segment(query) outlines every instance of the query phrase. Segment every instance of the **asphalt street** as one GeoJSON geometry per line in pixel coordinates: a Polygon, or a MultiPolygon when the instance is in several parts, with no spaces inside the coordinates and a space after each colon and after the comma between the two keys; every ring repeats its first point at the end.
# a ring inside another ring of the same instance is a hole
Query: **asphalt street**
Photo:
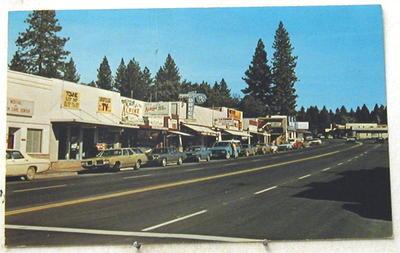
{"type": "Polygon", "coordinates": [[[138,171],[129,170],[116,173],[96,172],[80,174],[74,177],[47,179],[32,181],[8,181],[6,187],[6,244],[10,246],[71,245],[98,244],[130,244],[136,240],[145,243],[188,241],[219,241],[286,240],[355,238],[384,238],[392,236],[388,148],[388,144],[360,143],[349,144],[342,141],[334,141],[327,144],[298,151],[291,151],[273,155],[258,156],[226,161],[222,160],[156,168],[143,168],[138,171]]]}

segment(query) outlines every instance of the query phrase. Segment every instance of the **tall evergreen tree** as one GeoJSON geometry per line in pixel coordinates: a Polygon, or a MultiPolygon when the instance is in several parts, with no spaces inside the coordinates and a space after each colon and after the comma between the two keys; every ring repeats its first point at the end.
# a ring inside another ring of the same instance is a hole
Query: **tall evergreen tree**
{"type": "Polygon", "coordinates": [[[306,116],[305,107],[304,109],[303,105],[297,113],[297,116],[296,117],[297,121],[306,121],[306,116]]]}
{"type": "Polygon", "coordinates": [[[140,84],[141,78],[141,72],[140,67],[138,62],[133,58],[127,65],[125,79],[126,77],[126,83],[124,84],[123,82],[121,89],[121,95],[124,96],[137,99],[141,96],[138,94],[143,92],[142,88],[140,84]]]}
{"type": "Polygon", "coordinates": [[[21,59],[20,55],[17,50],[14,55],[9,65],[9,68],[12,70],[22,72],[27,72],[26,69],[26,63],[21,59]]]}
{"type": "Polygon", "coordinates": [[[263,103],[265,108],[264,112],[270,113],[272,104],[272,79],[271,72],[270,68],[268,64],[267,55],[263,41],[259,39],[254,53],[253,58],[249,67],[245,72],[245,77],[242,78],[248,85],[242,92],[255,98],[254,102],[257,101],[263,103]]]}
{"type": "Polygon", "coordinates": [[[318,121],[319,125],[319,132],[324,132],[324,129],[329,127],[331,121],[329,113],[325,106],[323,106],[323,107],[319,113],[318,121]]]}
{"type": "Polygon", "coordinates": [[[71,57],[69,62],[65,64],[64,68],[63,79],[64,80],[72,82],[78,83],[80,79],[80,75],[77,73],[76,66],[74,62],[72,57],[71,57]]]}
{"type": "Polygon", "coordinates": [[[112,73],[106,56],[105,55],[97,71],[97,77],[96,86],[99,88],[107,90],[112,90],[113,88],[113,82],[112,73]]]}
{"type": "Polygon", "coordinates": [[[114,82],[114,86],[121,94],[122,92],[122,87],[125,86],[126,86],[126,66],[123,58],[121,58],[121,61],[117,69],[115,76],[114,82]]]}
{"type": "Polygon", "coordinates": [[[180,78],[179,70],[170,54],[169,53],[164,64],[159,70],[156,74],[155,78],[154,93],[155,100],[160,101],[166,101],[177,100],[181,90],[180,83],[181,76],[180,78]]]}
{"type": "Polygon", "coordinates": [[[369,109],[368,109],[366,105],[364,104],[361,109],[360,118],[360,122],[362,123],[366,123],[371,122],[369,109]]]}
{"type": "Polygon", "coordinates": [[[28,25],[28,27],[24,32],[20,33],[16,41],[17,51],[20,58],[25,65],[23,69],[27,73],[53,78],[61,78],[65,60],[69,53],[68,51],[64,50],[64,47],[69,38],[61,37],[56,34],[62,30],[62,27],[58,24],[58,20],[54,10],[41,10],[30,13],[25,21],[28,25]]]}
{"type": "Polygon", "coordinates": [[[142,97],[140,98],[143,100],[149,100],[150,96],[150,93],[153,82],[153,78],[151,77],[151,73],[149,69],[146,67],[145,66],[142,72],[141,70],[141,81],[144,92],[142,97]]]}
{"type": "Polygon", "coordinates": [[[297,56],[292,55],[293,48],[290,41],[289,35],[281,21],[276,31],[273,46],[275,50],[272,61],[272,77],[274,85],[273,90],[273,104],[274,112],[278,114],[293,116],[295,115],[296,99],[297,97],[294,85],[297,80],[295,70],[297,62],[297,56]]]}
{"type": "Polygon", "coordinates": [[[257,117],[264,116],[265,114],[265,105],[259,100],[250,95],[245,95],[241,101],[240,102],[239,109],[243,112],[243,116],[247,118],[257,117]]]}

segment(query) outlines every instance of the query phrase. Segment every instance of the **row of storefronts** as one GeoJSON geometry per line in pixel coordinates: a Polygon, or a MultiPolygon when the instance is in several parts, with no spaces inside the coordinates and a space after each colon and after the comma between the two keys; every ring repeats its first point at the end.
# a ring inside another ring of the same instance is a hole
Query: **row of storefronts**
{"type": "Polygon", "coordinates": [[[189,110],[189,115],[186,101],[162,102],[146,102],[123,97],[117,92],[109,91],[56,79],[46,78],[8,70],[7,95],[7,148],[20,150],[34,156],[47,157],[52,161],[61,160],[78,160],[95,155],[101,149],[132,146],[139,147],[175,146],[181,149],[193,145],[211,146],[216,140],[227,139],[237,139],[245,143],[269,143],[280,138],[287,139],[289,135],[286,122],[281,122],[280,130],[278,135],[272,131],[271,120],[276,121],[274,117],[254,119],[245,119],[240,111],[226,107],[216,108],[207,108],[196,105],[189,110]]]}

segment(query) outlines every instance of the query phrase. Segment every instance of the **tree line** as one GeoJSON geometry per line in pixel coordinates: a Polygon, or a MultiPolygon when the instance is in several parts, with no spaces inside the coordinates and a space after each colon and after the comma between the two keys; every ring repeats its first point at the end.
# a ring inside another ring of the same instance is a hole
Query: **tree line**
{"type": "MultiPolygon", "coordinates": [[[[114,76],[112,72],[107,57],[104,56],[97,70],[97,79],[86,84],[104,89],[118,91],[124,96],[147,101],[166,101],[177,100],[179,94],[191,91],[201,92],[207,95],[208,99],[204,106],[216,107],[223,106],[241,109],[247,117],[254,117],[270,113],[290,115],[295,115],[296,98],[294,84],[297,79],[295,75],[296,57],[291,55],[292,48],[288,34],[281,21],[276,32],[273,47],[275,51],[273,55],[272,66],[268,65],[267,56],[263,42],[259,39],[249,68],[245,71],[243,79],[248,86],[241,91],[246,95],[242,98],[237,94],[233,94],[224,78],[211,84],[205,81],[198,83],[183,79],[172,56],[168,54],[164,63],[153,77],[147,67],[142,68],[135,57],[126,62],[122,58],[114,76]]],[[[56,78],[79,83],[80,77],[72,57],[68,58],[71,53],[63,48],[70,38],[62,37],[57,34],[63,29],[56,18],[56,12],[51,10],[44,11],[34,11],[30,13],[25,21],[28,25],[27,29],[19,35],[16,41],[17,49],[9,65],[10,69],[46,77],[56,78]]]]}
{"type": "MultiPolygon", "coordinates": [[[[386,123],[386,107],[376,106],[371,113],[365,105],[355,111],[351,110],[348,112],[344,106],[334,112],[323,107],[320,111],[316,106],[311,106],[306,111],[303,106],[297,113],[296,108],[296,90],[294,86],[297,80],[295,69],[298,57],[292,54],[293,49],[289,35],[282,22],[280,22],[274,36],[272,60],[270,64],[262,38],[258,40],[252,59],[242,79],[246,83],[246,87],[242,89],[243,97],[232,93],[224,77],[212,84],[205,81],[198,83],[183,79],[172,56],[168,54],[163,65],[153,77],[147,66],[141,67],[138,61],[134,58],[126,61],[122,58],[115,74],[112,73],[107,57],[104,56],[97,70],[97,78],[86,85],[119,92],[123,96],[146,101],[176,101],[179,94],[194,91],[204,93],[208,99],[203,106],[210,107],[217,107],[224,106],[241,110],[245,117],[256,117],[274,114],[297,116],[299,121],[304,120],[310,122],[310,126],[313,131],[321,131],[332,123],[341,124],[356,121],[386,123]]],[[[58,35],[62,28],[56,17],[56,12],[52,10],[31,12],[25,21],[28,25],[27,29],[19,34],[16,43],[17,49],[9,65],[11,70],[52,78],[57,78],[77,83],[81,80],[70,52],[63,48],[70,39],[58,35]]]]}
{"type": "Polygon", "coordinates": [[[316,106],[311,106],[306,109],[302,106],[297,113],[296,117],[298,121],[309,121],[309,129],[315,134],[320,133],[324,133],[325,128],[330,128],[331,124],[334,125],[343,125],[347,123],[370,123],[387,124],[387,106],[375,104],[374,108],[370,111],[365,104],[362,107],[358,106],[354,112],[353,107],[348,111],[344,105],[334,111],[328,110],[324,105],[321,110],[316,106]]]}

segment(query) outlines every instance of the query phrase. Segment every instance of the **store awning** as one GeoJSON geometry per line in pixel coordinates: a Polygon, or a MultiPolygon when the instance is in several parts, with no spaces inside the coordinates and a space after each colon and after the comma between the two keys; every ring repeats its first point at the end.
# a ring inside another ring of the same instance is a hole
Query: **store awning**
{"type": "Polygon", "coordinates": [[[251,137],[251,135],[245,132],[241,131],[229,130],[225,130],[225,129],[223,130],[229,134],[242,137],[251,137]]]}
{"type": "Polygon", "coordinates": [[[77,119],[73,119],[50,119],[51,123],[71,123],[82,124],[100,126],[110,127],[127,128],[134,128],[136,129],[140,127],[133,125],[131,125],[116,124],[103,122],[97,121],[83,120],[77,119]]]}
{"type": "Polygon", "coordinates": [[[168,130],[168,132],[176,135],[189,136],[193,136],[193,135],[186,133],[178,131],[172,130],[168,130]]]}
{"type": "Polygon", "coordinates": [[[214,131],[207,127],[194,125],[183,124],[184,126],[189,128],[197,132],[202,135],[211,136],[218,136],[218,132],[214,131]]]}
{"type": "Polygon", "coordinates": [[[270,134],[265,132],[262,132],[250,131],[250,134],[256,134],[266,136],[270,136],[270,134]]]}

